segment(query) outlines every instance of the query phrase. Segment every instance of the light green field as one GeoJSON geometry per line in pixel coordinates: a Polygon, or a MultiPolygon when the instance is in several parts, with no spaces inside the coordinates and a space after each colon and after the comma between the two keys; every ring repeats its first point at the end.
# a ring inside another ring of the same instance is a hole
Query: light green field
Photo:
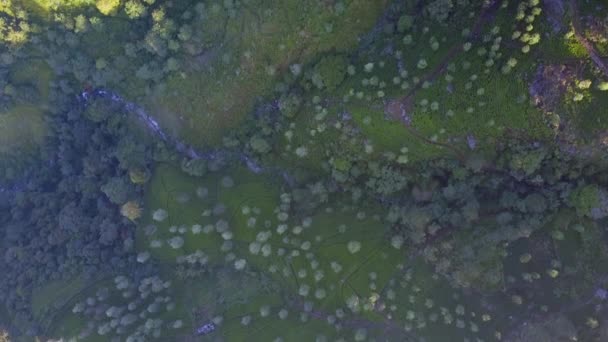
{"type": "MultiPolygon", "coordinates": [[[[387,329],[396,336],[407,336],[407,329],[415,329],[423,336],[436,337],[456,335],[470,338],[488,333],[478,317],[466,321],[478,325],[481,332],[466,332],[445,324],[427,322],[416,329],[418,318],[404,319],[412,313],[425,317],[441,305],[452,306],[459,304],[477,311],[476,302],[464,300],[464,295],[440,280],[419,259],[408,259],[409,251],[396,249],[390,246],[388,229],[373,216],[382,212],[371,207],[365,212],[346,207],[330,206],[314,213],[279,219],[276,209],[279,199],[276,186],[261,177],[236,170],[226,173],[234,177],[235,186],[228,188],[222,187],[219,175],[213,174],[203,178],[190,177],[167,165],[161,165],[156,170],[148,188],[147,217],[154,209],[165,208],[169,216],[164,222],[154,222],[159,230],[147,238],[143,233],[144,226],[153,222],[145,219],[141,222],[137,242],[139,251],[149,250],[155,259],[165,265],[163,275],[167,278],[175,278],[169,292],[178,305],[175,310],[160,316],[167,321],[182,319],[185,327],[177,330],[165,330],[165,336],[186,336],[199,325],[219,316],[224,318],[217,331],[210,336],[211,340],[222,336],[229,340],[240,340],[248,336],[292,338],[305,341],[305,336],[352,337],[359,328],[372,335],[387,329]],[[174,258],[198,250],[202,250],[209,258],[207,266],[209,273],[187,282],[175,277],[174,258]],[[182,235],[186,242],[182,248],[172,249],[166,243],[159,249],[148,248],[151,239],[163,240],[176,235],[168,232],[170,226],[190,226],[194,223],[215,225],[213,232],[194,235],[189,231],[182,235]],[[222,250],[223,236],[215,230],[220,219],[228,221],[233,246],[232,250],[222,250]],[[327,317],[334,315],[336,310],[344,310],[343,323],[354,327],[339,332],[326,323],[327,317]],[[216,203],[224,203],[226,212],[211,219],[199,216],[216,203]],[[262,243],[261,251],[252,254],[251,247],[263,232],[270,232],[270,237],[262,243]],[[196,199],[196,189],[202,186],[209,188],[208,200],[196,199]],[[225,257],[246,260],[245,270],[235,270],[233,261],[226,261],[225,257]],[[314,309],[306,318],[306,322],[300,321],[307,301],[314,309]],[[391,304],[396,306],[391,316],[400,318],[394,322],[388,320],[385,311],[391,304]],[[284,320],[277,315],[284,309],[289,313],[284,320]],[[434,304],[428,308],[424,303],[427,298],[432,298],[434,304]],[[359,243],[359,250],[349,249],[351,243],[359,243]],[[277,231],[282,221],[288,228],[284,231],[277,231]],[[200,310],[202,314],[194,317],[191,310],[200,310]],[[291,326],[299,332],[294,334],[287,326],[291,326]],[[266,243],[270,249],[264,257],[266,243]],[[184,202],[185,193],[191,198],[184,202]]],[[[66,333],[83,323],[68,313],[55,327],[73,327],[56,331],[66,333]]]]}
{"type": "Polygon", "coordinates": [[[228,11],[220,6],[212,6],[209,13],[198,30],[209,31],[209,37],[215,37],[222,34],[223,40],[216,40],[198,61],[195,57],[182,61],[188,68],[182,74],[173,76],[148,99],[149,106],[164,126],[198,147],[204,144],[219,145],[225,132],[238,126],[251,111],[256,101],[270,95],[276,82],[289,81],[292,77],[288,68],[294,64],[305,65],[318,58],[321,54],[331,51],[344,51],[355,46],[358,36],[371,28],[388,2],[384,0],[365,1],[357,0],[345,2],[343,12],[337,13],[329,3],[318,2],[286,1],[272,9],[265,9],[269,2],[261,0],[237,8],[236,19],[228,19],[228,11]],[[221,51],[216,50],[217,45],[223,46],[221,51]],[[220,26],[224,21],[228,22],[224,28],[220,26]]]}
{"type": "Polygon", "coordinates": [[[44,316],[46,312],[52,312],[53,307],[62,306],[62,303],[66,302],[81,291],[85,286],[84,281],[78,277],[74,279],[63,280],[52,282],[33,291],[34,295],[32,299],[32,308],[35,315],[40,318],[44,316]]]}
{"type": "MultiPolygon", "coordinates": [[[[399,228],[387,224],[388,208],[367,202],[356,203],[333,193],[318,208],[294,208],[288,194],[292,192],[276,174],[256,175],[237,165],[200,177],[188,176],[173,164],[157,163],[145,190],[144,213],[137,223],[136,251],[152,255],[148,263],[158,263],[162,278],[172,284],[162,291],[176,307],[148,315],[163,320],[161,341],[191,340],[195,328],[214,320],[218,329],[200,341],[271,341],[350,340],[503,341],[534,313],[551,315],[600,285],[590,280],[608,272],[601,224],[577,217],[574,210],[565,209],[529,237],[509,240],[494,214],[439,236],[429,232],[425,241],[394,246],[399,228]],[[196,267],[180,260],[198,251],[206,260],[196,267]],[[161,209],[168,214],[165,219],[154,219],[161,209]],[[184,242],[177,249],[169,245],[171,240],[184,242]],[[169,326],[178,319],[184,324],[177,329],[169,326]]],[[[275,85],[296,87],[303,104],[294,117],[283,118],[270,139],[274,150],[264,161],[307,180],[323,179],[340,189],[340,181],[328,176],[337,169],[346,172],[404,153],[413,171],[430,160],[448,157],[463,160],[476,153],[494,155],[497,146],[514,138],[550,144],[557,132],[547,125],[547,115],[531,103],[529,87],[541,60],[585,57],[580,45],[571,41],[544,41],[524,54],[521,42],[510,37],[523,25],[513,20],[516,4],[497,5],[491,25],[481,27],[474,38],[461,33],[473,27],[479,14],[478,3],[466,7],[446,25],[417,18],[414,27],[398,34],[383,26],[372,42],[356,51],[359,35],[370,30],[388,2],[350,0],[339,15],[333,2],[286,1],[269,9],[271,2],[258,0],[231,8],[229,1],[209,7],[199,30],[209,33],[204,54],[182,59],[183,72],[172,75],[147,96],[146,105],[169,133],[196,146],[220,146],[227,133],[243,127],[248,114],[274,96],[275,85]],[[297,63],[312,68],[323,56],[343,54],[355,70],[335,89],[315,89],[307,79],[295,81],[289,67],[297,63]],[[390,111],[392,100],[402,104],[410,121],[404,123],[390,111]],[[466,143],[469,137],[476,141],[476,147],[466,143]]],[[[592,87],[579,104],[566,101],[559,108],[580,133],[603,134],[608,121],[603,110],[607,92],[592,87]]],[[[77,335],[87,322],[84,316],[67,312],[53,321],[51,335],[69,338],[77,335]]],[[[41,314],[57,299],[45,293],[58,291],[60,282],[36,291],[33,306],[41,314]]],[[[110,280],[86,291],[73,302],[92,296],[101,287],[112,288],[108,304],[125,304],[120,292],[110,280]]],[[[589,305],[568,312],[567,317],[581,327],[594,312],[589,305]]],[[[112,54],[117,46],[105,49],[90,43],[91,54],[112,54]]],[[[125,333],[145,324],[146,319],[140,317],[125,333]]],[[[22,115],[37,117],[32,108],[22,107],[22,115]]],[[[104,341],[111,336],[93,336],[85,341],[104,341]]],[[[531,33],[548,29],[536,21],[531,33]]],[[[409,14],[418,14],[413,2],[406,5],[409,14]]],[[[464,167],[452,172],[470,175],[464,167]]],[[[531,323],[532,331],[545,329],[531,323]]],[[[369,184],[354,184],[368,191],[369,184]]],[[[525,337],[522,342],[544,340],[525,337]]],[[[103,318],[96,327],[112,320],[103,318]]],[[[446,183],[432,189],[440,192],[446,183]]]]}

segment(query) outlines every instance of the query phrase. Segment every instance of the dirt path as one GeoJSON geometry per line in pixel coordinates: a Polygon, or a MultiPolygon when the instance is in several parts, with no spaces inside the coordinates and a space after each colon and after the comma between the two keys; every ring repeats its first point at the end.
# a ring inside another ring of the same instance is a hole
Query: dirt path
{"type": "Polygon", "coordinates": [[[578,42],[585,48],[588,53],[590,57],[599,69],[608,77],[608,65],[604,61],[594,46],[584,35],[584,29],[581,22],[580,18],[580,14],[577,5],[576,0],[570,0],[569,3],[570,8],[570,12],[572,16],[572,23],[574,31],[575,36],[578,42]]]}
{"type": "MultiPolygon", "coordinates": [[[[459,54],[463,51],[461,42],[457,42],[451,47],[438,65],[427,73],[421,78],[421,81],[404,96],[399,100],[403,103],[407,103],[408,99],[413,97],[421,88],[424,82],[432,82],[445,72],[449,63],[459,54]]],[[[493,17],[494,12],[498,9],[499,1],[495,0],[485,8],[483,8],[474,24],[470,34],[471,42],[475,42],[481,37],[480,35],[485,23],[493,17]]]]}
{"type": "MultiPolygon", "coordinates": [[[[449,63],[463,51],[461,42],[456,42],[448,51],[436,67],[431,70],[422,77],[420,82],[402,97],[388,102],[385,107],[385,111],[389,117],[395,120],[401,121],[409,132],[417,138],[428,144],[438,146],[444,148],[453,152],[459,160],[464,161],[466,155],[461,150],[450,144],[433,141],[427,138],[411,125],[409,114],[413,106],[414,98],[416,94],[422,87],[425,82],[432,82],[445,72],[449,63]]],[[[498,0],[493,0],[491,4],[483,8],[473,26],[471,33],[471,41],[476,41],[480,38],[480,34],[486,22],[489,22],[498,8],[500,3],[498,0]]]]}

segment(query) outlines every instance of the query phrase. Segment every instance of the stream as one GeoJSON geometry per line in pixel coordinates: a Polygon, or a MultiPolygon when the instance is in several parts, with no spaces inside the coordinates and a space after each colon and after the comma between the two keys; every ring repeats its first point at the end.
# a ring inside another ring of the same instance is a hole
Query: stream
{"type": "MultiPolygon", "coordinates": [[[[230,151],[223,149],[218,149],[206,151],[199,150],[179,139],[170,135],[164,131],[156,119],[146,112],[144,108],[133,102],[127,100],[117,93],[107,89],[99,88],[92,90],[84,91],[77,96],[77,101],[85,107],[95,100],[101,98],[108,99],[122,107],[128,113],[135,115],[145,126],[152,134],[174,148],[183,157],[196,160],[201,159],[208,161],[229,160],[233,158],[237,159],[245,165],[250,172],[257,174],[268,173],[279,177],[291,186],[295,185],[295,180],[287,171],[274,168],[266,168],[261,166],[254,158],[243,152],[230,151]]],[[[0,193],[10,193],[22,190],[25,186],[22,181],[16,181],[8,184],[0,185],[0,193]]]]}
{"type": "Polygon", "coordinates": [[[118,94],[108,89],[100,88],[82,92],[78,97],[78,101],[82,103],[86,106],[93,100],[100,98],[110,99],[113,102],[121,106],[129,113],[134,114],[148,129],[151,133],[168,144],[174,147],[176,151],[185,157],[191,159],[202,159],[207,161],[226,160],[235,158],[242,162],[250,172],[257,174],[267,173],[279,177],[291,186],[295,186],[295,179],[287,171],[273,168],[262,167],[254,158],[243,152],[238,152],[219,149],[204,151],[197,149],[181,140],[172,136],[164,131],[156,119],[146,112],[144,108],[136,104],[125,99],[118,94]]]}

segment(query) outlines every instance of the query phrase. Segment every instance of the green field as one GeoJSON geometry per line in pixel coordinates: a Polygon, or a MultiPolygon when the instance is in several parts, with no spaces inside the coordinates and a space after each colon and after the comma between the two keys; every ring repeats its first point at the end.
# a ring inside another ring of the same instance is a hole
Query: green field
{"type": "MultiPolygon", "coordinates": [[[[58,265],[74,256],[83,270],[103,259],[121,266],[89,282],[66,271],[32,290],[34,271],[24,273],[32,295],[16,305],[30,313],[35,336],[73,341],[495,341],[608,341],[605,298],[607,263],[608,176],[605,154],[608,132],[608,76],[574,32],[570,2],[563,0],[563,14],[548,1],[512,1],[264,0],[180,1],[146,0],[50,1],[28,0],[21,7],[0,5],[0,15],[9,25],[0,29],[6,49],[0,51],[3,111],[0,115],[0,163],[5,176],[20,176],[22,162],[36,160],[42,147],[57,148],[46,179],[25,184],[0,213],[0,236],[7,263],[34,260],[56,252],[58,265]],[[88,227],[78,227],[92,212],[101,224],[84,246],[69,240],[88,227]],[[63,207],[39,200],[45,191],[60,193],[63,207]],[[10,42],[20,31],[33,38],[22,46],[10,42]],[[216,330],[198,338],[195,331],[205,323],[216,330]],[[211,153],[195,159],[187,148],[211,153]],[[119,97],[92,96],[99,88],[119,97]],[[38,227],[45,234],[41,242],[31,237],[38,227]],[[114,190],[107,177],[125,186],[114,190]],[[29,231],[14,231],[27,221],[29,231]],[[143,121],[147,114],[160,125],[143,121]]],[[[607,7],[600,0],[581,3],[583,34],[603,56],[608,52],[607,7]]],[[[0,318],[26,331],[26,324],[1,308],[0,318]]]]}

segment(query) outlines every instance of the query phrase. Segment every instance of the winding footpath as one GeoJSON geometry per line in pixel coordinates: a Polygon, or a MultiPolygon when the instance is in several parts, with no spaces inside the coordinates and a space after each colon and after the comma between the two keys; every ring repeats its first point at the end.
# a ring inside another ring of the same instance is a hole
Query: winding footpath
{"type": "Polygon", "coordinates": [[[577,40],[585,49],[596,66],[608,77],[608,65],[605,63],[595,47],[592,42],[587,39],[584,34],[584,27],[582,23],[576,0],[570,0],[569,3],[570,11],[572,18],[572,25],[575,36],[577,40]]]}

